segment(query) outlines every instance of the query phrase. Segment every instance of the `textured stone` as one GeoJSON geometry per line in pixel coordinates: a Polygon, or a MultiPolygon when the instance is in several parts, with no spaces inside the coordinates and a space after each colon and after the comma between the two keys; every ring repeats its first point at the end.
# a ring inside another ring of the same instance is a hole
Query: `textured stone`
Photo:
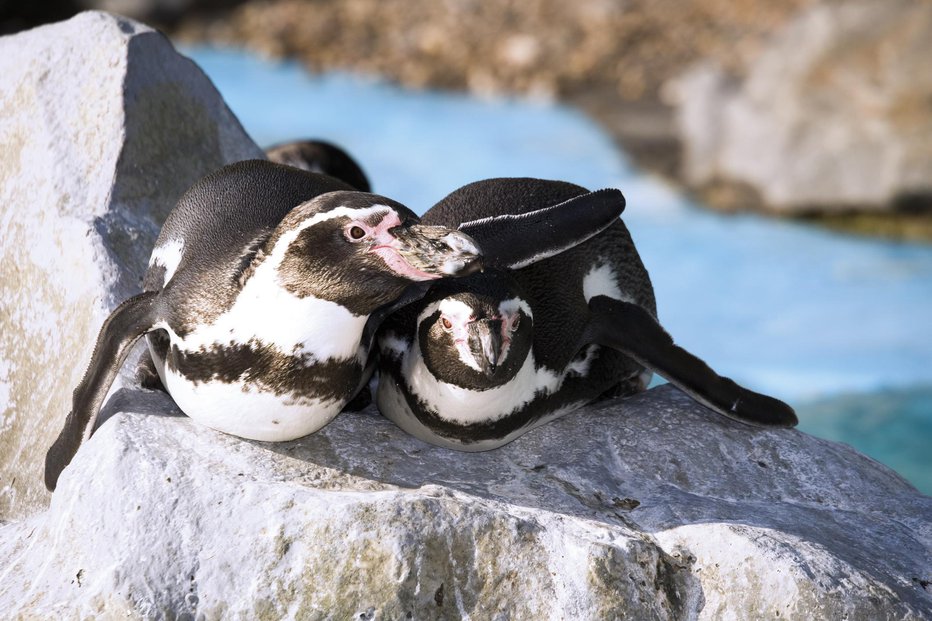
{"type": "Polygon", "coordinates": [[[66,470],[47,513],[0,528],[0,608],[14,616],[59,618],[125,614],[130,618],[340,618],[751,619],[918,619],[932,616],[932,499],[921,495],[892,471],[846,447],[793,431],[752,428],[712,414],[668,385],[635,397],[590,407],[531,432],[501,449],[473,455],[432,447],[406,435],[373,411],[342,415],[318,433],[291,443],[265,444],[222,435],[178,415],[167,395],[123,390],[106,407],[109,418],[66,470]]]}
{"type": "Polygon", "coordinates": [[[859,0],[852,2],[824,2],[807,10],[780,32],[766,50],[748,67],[746,80],[734,81],[715,65],[703,64],[676,81],[669,90],[678,107],[679,128],[685,147],[684,162],[687,181],[702,190],[732,188],[738,192],[706,192],[711,201],[725,195],[747,200],[749,188],[768,208],[787,212],[812,209],[887,209],[901,204],[932,203],[932,74],[928,69],[932,50],[932,4],[907,0],[859,0]]]}
{"type": "Polygon", "coordinates": [[[139,291],[142,274],[161,223],[182,192],[197,178],[229,162],[263,155],[241,128],[207,78],[192,62],[178,54],[162,35],[140,24],[102,13],[83,13],[68,21],[0,39],[0,235],[0,409],[0,518],[24,516],[47,504],[49,498],[40,481],[43,458],[70,407],[70,392],[80,379],[102,322],[115,304],[139,291]]]}
{"type": "MultiPolygon", "coordinates": [[[[245,2],[229,12],[203,14],[184,20],[175,34],[183,39],[249,47],[265,55],[299,58],[313,69],[339,69],[383,76],[409,86],[466,89],[481,95],[521,93],[544,98],[597,91],[612,101],[655,97],[659,86],[698,58],[713,58],[733,68],[755,53],[761,41],[789,18],[797,8],[818,0],[696,0],[686,3],[676,0],[579,0],[570,3],[560,0],[508,0],[496,2],[413,0],[386,2],[379,0],[266,0],[262,2],[245,2]]],[[[136,0],[97,0],[126,3],[136,0]]]]}

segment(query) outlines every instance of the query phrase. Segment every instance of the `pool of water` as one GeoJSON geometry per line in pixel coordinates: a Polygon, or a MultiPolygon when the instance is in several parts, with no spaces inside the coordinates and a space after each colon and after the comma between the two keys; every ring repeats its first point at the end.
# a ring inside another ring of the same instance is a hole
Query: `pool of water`
{"type": "Polygon", "coordinates": [[[376,192],[397,199],[420,214],[452,190],[473,180],[501,176],[528,176],[567,180],[590,188],[619,187],[629,202],[624,216],[655,284],[661,321],[683,346],[702,356],[721,373],[757,389],[782,397],[797,408],[803,429],[820,436],[845,442],[896,469],[927,494],[932,489],[932,246],[858,238],[750,215],[726,216],[704,211],[661,181],[636,169],[600,128],[572,108],[538,102],[511,100],[486,101],[463,95],[406,90],[376,80],[338,74],[310,75],[294,63],[271,62],[233,50],[188,49],[184,50],[206,71],[251,136],[261,145],[304,137],[325,138],[345,147],[364,167],[376,192]]]}

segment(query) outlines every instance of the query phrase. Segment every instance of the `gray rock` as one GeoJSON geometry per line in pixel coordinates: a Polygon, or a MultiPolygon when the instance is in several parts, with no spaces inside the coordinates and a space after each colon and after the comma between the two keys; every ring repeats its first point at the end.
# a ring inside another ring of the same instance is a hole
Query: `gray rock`
{"type": "Polygon", "coordinates": [[[0,609],[29,618],[126,614],[130,618],[380,618],[572,619],[651,618],[916,619],[932,617],[932,502],[890,470],[847,447],[794,431],[755,429],[712,414],[668,385],[635,397],[590,407],[533,431],[501,449],[472,455],[432,447],[404,434],[372,410],[340,416],[316,435],[278,445],[245,441],[204,428],[179,415],[165,394],[123,390],[106,407],[113,414],[65,471],[48,513],[0,528],[0,609]]]}
{"type": "Polygon", "coordinates": [[[886,209],[914,200],[932,201],[932,73],[928,68],[932,52],[932,3],[907,0],[858,0],[817,4],[786,26],[748,69],[746,79],[737,82],[715,66],[701,65],[670,85],[684,147],[684,173],[688,183],[698,188],[722,187],[750,188],[768,208],[788,212],[810,209],[886,209]]]}
{"type": "Polygon", "coordinates": [[[68,21],[0,39],[0,225],[0,406],[0,519],[25,516],[49,503],[40,477],[44,455],[69,411],[71,391],[80,380],[101,324],[117,303],[139,291],[143,271],[160,225],[182,192],[197,178],[229,162],[263,156],[238,123],[208,79],[192,62],[177,53],[163,36],[140,24],[102,13],[83,13],[68,21]]]}

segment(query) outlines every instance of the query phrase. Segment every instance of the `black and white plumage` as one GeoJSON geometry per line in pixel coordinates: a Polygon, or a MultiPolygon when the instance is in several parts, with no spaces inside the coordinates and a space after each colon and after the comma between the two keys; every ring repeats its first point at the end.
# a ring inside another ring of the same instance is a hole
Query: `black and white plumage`
{"type": "MultiPolygon", "coordinates": [[[[46,485],[53,490],[59,475],[91,432],[106,393],[134,342],[145,334],[160,381],[187,415],[215,429],[250,439],[284,441],[312,433],[330,421],[366,382],[372,334],[395,301],[415,299],[419,291],[412,284],[470,272],[484,264],[515,265],[537,254],[533,231],[514,226],[516,243],[507,243],[494,219],[465,224],[471,235],[451,229],[421,225],[411,210],[387,198],[355,191],[335,178],[264,161],[234,163],[202,179],[186,192],[169,216],[156,243],[144,281],[144,292],[120,305],[105,322],[85,377],[74,391],[73,406],[62,431],[46,456],[46,485]],[[480,257],[482,243],[487,243],[492,252],[480,257]]],[[[603,202],[586,211],[573,211],[573,220],[589,222],[587,237],[605,228],[621,211],[618,206],[603,202]]],[[[578,235],[578,222],[563,237],[578,235]]]]}
{"type": "Polygon", "coordinates": [[[291,166],[309,171],[328,175],[345,182],[357,190],[365,192],[371,191],[371,185],[361,166],[343,149],[331,143],[321,140],[297,140],[273,145],[264,150],[270,161],[291,166]]]}
{"type": "Polygon", "coordinates": [[[478,260],[478,250],[468,236],[452,231],[425,229],[434,235],[428,240],[414,230],[418,219],[409,209],[387,198],[359,192],[335,178],[263,161],[249,161],[231,165],[202,179],[186,192],[169,216],[156,243],[144,281],[144,292],[120,305],[105,322],[86,376],[74,393],[73,409],[46,459],[46,483],[50,490],[78,447],[90,435],[100,405],[132,344],[145,333],[162,383],[185,413],[208,426],[243,437],[271,441],[292,439],[315,431],[334,417],[363,383],[368,349],[361,340],[369,314],[399,297],[410,283],[454,274],[478,260]]]}
{"type": "MultiPolygon", "coordinates": [[[[749,391],[714,373],[704,362],[677,346],[657,322],[654,296],[649,278],[623,222],[619,220],[603,232],[561,254],[515,270],[488,270],[459,280],[436,283],[422,300],[397,312],[383,324],[378,340],[380,354],[379,409],[405,430],[429,442],[460,450],[477,451],[499,447],[534,427],[569,412],[604,395],[621,396],[644,390],[654,370],[712,409],[743,422],[783,426],[797,423],[792,409],[781,401],[749,391]]],[[[587,193],[585,189],[568,183],[531,179],[493,179],[470,184],[450,194],[422,217],[424,223],[456,227],[462,221],[538,209],[587,193]]]]}

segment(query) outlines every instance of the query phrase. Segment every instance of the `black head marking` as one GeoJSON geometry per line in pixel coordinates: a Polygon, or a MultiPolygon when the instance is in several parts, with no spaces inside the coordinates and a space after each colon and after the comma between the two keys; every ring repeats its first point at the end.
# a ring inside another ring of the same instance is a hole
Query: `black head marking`
{"type": "Polygon", "coordinates": [[[329,142],[318,140],[299,140],[291,142],[274,145],[266,149],[266,154],[270,161],[295,167],[312,172],[325,174],[344,181],[359,191],[369,192],[371,188],[369,181],[358,163],[344,150],[329,142]]]}
{"type": "MultiPolygon", "coordinates": [[[[184,243],[183,257],[164,292],[166,319],[179,335],[184,335],[200,323],[212,321],[232,305],[255,265],[251,251],[262,249],[261,240],[268,238],[295,207],[329,192],[352,190],[351,186],[334,178],[262,160],[250,160],[226,166],[202,178],[185,193],[169,215],[162,229],[156,248],[178,240],[184,243]]],[[[164,269],[156,262],[145,274],[144,289],[148,291],[163,290],[164,269]]]]}
{"type": "Polygon", "coordinates": [[[279,268],[279,283],[297,297],[313,296],[343,305],[358,315],[366,315],[398,298],[411,282],[431,280],[467,269],[478,259],[478,251],[468,237],[456,231],[442,227],[420,227],[416,216],[409,209],[387,198],[365,193],[336,192],[324,195],[292,211],[266,245],[266,254],[270,253],[283,238],[297,231],[297,238],[286,241],[288,247],[279,268]]]}
{"type": "Polygon", "coordinates": [[[502,302],[525,299],[516,281],[504,272],[490,270],[484,273],[459,279],[453,283],[438,283],[428,296],[422,308],[436,307],[435,311],[422,320],[417,328],[419,343],[426,367],[438,380],[465,388],[480,391],[500,386],[512,380],[526,361],[533,342],[533,319],[516,304],[507,313],[502,313],[502,302]],[[449,316],[444,313],[444,308],[453,310],[449,316]],[[443,294],[452,289],[456,291],[448,296],[443,294]]]}
{"type": "Polygon", "coordinates": [[[399,226],[417,222],[416,216],[404,206],[389,199],[370,194],[350,192],[336,192],[320,197],[307,206],[291,213],[265,247],[268,254],[282,236],[308,218],[338,210],[350,212],[322,220],[303,229],[294,241],[289,244],[279,269],[280,284],[291,293],[299,297],[313,296],[340,304],[358,315],[366,315],[399,297],[410,281],[392,270],[379,255],[371,252],[371,244],[362,239],[356,241],[357,228],[364,236],[384,223],[395,223],[399,226]]]}

